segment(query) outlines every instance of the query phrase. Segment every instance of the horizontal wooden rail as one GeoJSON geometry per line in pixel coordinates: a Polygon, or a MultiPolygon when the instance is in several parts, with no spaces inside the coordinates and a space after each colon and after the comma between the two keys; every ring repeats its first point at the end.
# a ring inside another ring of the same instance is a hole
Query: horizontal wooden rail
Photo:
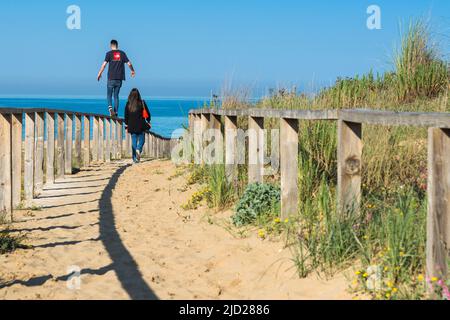
{"type": "Polygon", "coordinates": [[[225,145],[224,157],[226,168],[226,178],[235,184],[237,177],[237,166],[241,163],[237,151],[247,147],[248,172],[248,183],[264,181],[265,149],[266,137],[264,133],[264,118],[280,118],[280,130],[278,135],[281,179],[281,212],[282,218],[298,214],[298,168],[299,120],[332,120],[337,122],[338,147],[337,152],[337,167],[338,177],[337,194],[338,214],[359,214],[361,197],[361,177],[363,142],[362,125],[411,126],[428,127],[428,195],[427,240],[427,273],[429,277],[448,277],[447,260],[450,254],[450,113],[402,112],[384,111],[365,109],[319,110],[288,110],[252,108],[235,110],[208,108],[189,111],[189,126],[191,143],[194,147],[193,157],[196,164],[205,163],[204,152],[210,145],[208,129],[219,129],[225,134],[215,134],[214,144],[225,145]],[[248,117],[248,144],[238,146],[236,137],[239,132],[237,117],[248,117]],[[216,141],[224,138],[225,143],[216,141]]]}
{"type": "Polygon", "coordinates": [[[365,124],[370,124],[392,126],[418,126],[429,127],[450,128],[450,113],[434,113],[412,112],[399,112],[385,111],[361,109],[357,109],[353,110],[339,110],[339,119],[350,122],[353,122],[365,124]]]}
{"type": "MultiPolygon", "coordinates": [[[[99,164],[132,156],[131,135],[125,132],[123,119],[99,114],[85,113],[43,108],[0,108],[0,222],[13,220],[13,210],[21,205],[29,206],[34,198],[39,196],[45,184],[51,184],[67,175],[72,174],[73,166],[80,168],[88,166],[93,163],[99,164]]],[[[173,140],[152,132],[146,132],[147,151],[144,155],[156,158],[169,158],[173,140]]]]}
{"type": "Polygon", "coordinates": [[[290,119],[321,120],[338,120],[338,114],[337,110],[299,110],[291,109],[287,110],[273,109],[261,109],[257,108],[239,109],[215,109],[209,108],[207,109],[192,109],[189,113],[194,115],[211,114],[219,116],[246,116],[268,118],[286,118],[290,119]]]}
{"type": "Polygon", "coordinates": [[[338,110],[334,109],[326,110],[290,110],[249,108],[247,109],[221,109],[208,108],[204,109],[194,109],[189,111],[189,114],[196,115],[209,114],[221,116],[230,116],[276,118],[307,120],[336,120],[340,119],[345,121],[366,124],[370,124],[396,126],[418,126],[429,127],[450,128],[450,113],[428,112],[403,112],[385,111],[366,109],[344,109],[338,110]]]}

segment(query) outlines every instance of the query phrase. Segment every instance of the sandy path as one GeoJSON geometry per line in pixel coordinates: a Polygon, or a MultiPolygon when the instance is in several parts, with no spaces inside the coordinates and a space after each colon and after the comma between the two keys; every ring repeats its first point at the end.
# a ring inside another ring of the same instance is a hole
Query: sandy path
{"type": "Polygon", "coordinates": [[[19,220],[10,228],[28,233],[27,243],[34,247],[27,250],[19,250],[12,254],[0,256],[0,299],[129,299],[328,299],[349,299],[346,281],[342,275],[330,281],[319,280],[314,276],[307,279],[298,279],[288,251],[278,242],[260,241],[255,235],[245,239],[236,239],[220,225],[227,214],[213,215],[206,209],[185,212],[179,207],[188,200],[196,188],[184,191],[185,176],[173,177],[177,169],[168,161],[153,161],[130,167],[124,162],[103,165],[67,178],[46,189],[36,203],[45,208],[41,211],[22,211],[17,215],[19,220]],[[69,266],[77,266],[81,271],[81,285],[79,289],[68,288],[66,283],[77,284],[71,277],[69,266]]]}

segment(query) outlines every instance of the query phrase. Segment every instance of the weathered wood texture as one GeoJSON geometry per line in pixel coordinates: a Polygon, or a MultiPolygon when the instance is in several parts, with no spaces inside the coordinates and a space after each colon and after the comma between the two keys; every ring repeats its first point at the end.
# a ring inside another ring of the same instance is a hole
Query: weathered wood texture
{"type": "Polygon", "coordinates": [[[47,143],[46,152],[46,184],[53,184],[55,180],[55,117],[54,113],[46,113],[47,131],[47,138],[46,145],[47,143]]]}
{"type": "Polygon", "coordinates": [[[98,143],[98,160],[99,162],[103,162],[105,160],[104,153],[104,144],[105,146],[104,139],[104,118],[99,118],[98,143]]]}
{"type": "Polygon", "coordinates": [[[80,115],[75,115],[74,119],[75,119],[75,132],[74,153],[74,157],[77,167],[77,168],[81,168],[83,166],[82,147],[82,124],[81,126],[82,116],[80,115]]]}
{"type": "Polygon", "coordinates": [[[11,168],[11,121],[12,123],[11,115],[7,114],[0,114],[0,184],[0,221],[12,221],[12,193],[11,168]]]}
{"type": "Polygon", "coordinates": [[[428,204],[427,227],[427,243],[426,247],[427,253],[426,267],[428,277],[446,278],[448,274],[447,265],[450,254],[450,129],[429,128],[428,137],[428,204]]]}
{"type": "Polygon", "coordinates": [[[93,129],[92,133],[93,137],[92,138],[91,145],[92,161],[94,162],[98,162],[99,160],[99,118],[97,117],[93,117],[93,129]]]}
{"type": "Polygon", "coordinates": [[[64,127],[64,114],[59,112],[56,116],[57,128],[57,132],[56,155],[56,179],[60,179],[64,178],[65,168],[65,150],[64,127]]]}
{"type": "Polygon", "coordinates": [[[64,156],[65,156],[64,160],[65,166],[65,174],[71,175],[72,173],[72,156],[73,134],[73,122],[72,115],[67,115],[66,117],[65,138],[65,151],[64,156]]]}
{"type": "Polygon", "coordinates": [[[338,110],[303,110],[289,109],[285,110],[281,109],[262,109],[258,108],[236,109],[225,109],[209,108],[207,109],[198,109],[190,110],[190,114],[196,115],[209,114],[213,114],[221,116],[233,116],[252,117],[275,118],[281,118],[311,120],[338,120],[338,110]]]}
{"type": "Polygon", "coordinates": [[[24,144],[25,148],[24,153],[24,199],[27,201],[32,201],[34,194],[34,163],[35,141],[35,113],[25,113],[25,140],[24,144]]]}
{"type": "Polygon", "coordinates": [[[356,123],[339,120],[338,123],[338,187],[338,205],[340,214],[359,214],[361,197],[361,171],[362,163],[361,159],[362,155],[362,127],[360,123],[356,123]]]}
{"type": "Polygon", "coordinates": [[[90,128],[91,118],[88,116],[84,116],[83,119],[83,132],[82,153],[82,162],[84,167],[86,167],[90,165],[91,156],[90,153],[90,128]]]}
{"type": "Polygon", "coordinates": [[[248,162],[249,160],[248,169],[248,177],[249,183],[263,183],[264,163],[264,118],[260,117],[249,117],[248,132],[248,162]]]}
{"type": "Polygon", "coordinates": [[[111,153],[111,159],[116,159],[117,157],[116,150],[117,152],[117,120],[113,119],[114,120],[111,120],[110,128],[111,132],[111,145],[110,149],[111,153]]]}
{"type": "Polygon", "coordinates": [[[229,182],[237,183],[238,173],[238,167],[237,132],[238,128],[237,123],[237,116],[225,116],[225,122],[224,120],[225,128],[225,158],[226,172],[226,176],[229,182]]]}
{"type": "Polygon", "coordinates": [[[194,134],[193,138],[194,150],[194,163],[197,164],[201,164],[202,154],[202,137],[201,120],[201,116],[199,115],[194,115],[194,134]]]}
{"type": "Polygon", "coordinates": [[[105,122],[105,136],[104,159],[106,162],[110,162],[111,160],[111,125],[110,120],[106,119],[105,122]]]}
{"type": "Polygon", "coordinates": [[[298,214],[298,154],[299,136],[298,119],[280,119],[280,158],[281,180],[281,215],[283,219],[285,219],[298,214]]]}
{"type": "Polygon", "coordinates": [[[117,159],[122,159],[123,145],[123,126],[122,121],[118,121],[117,126],[117,149],[116,154],[117,152],[117,159]]]}
{"type": "Polygon", "coordinates": [[[12,209],[16,208],[20,205],[21,201],[22,181],[22,120],[22,114],[20,113],[18,114],[12,114],[11,150],[12,154],[11,156],[12,174],[12,209]]]}
{"type": "Polygon", "coordinates": [[[34,169],[34,196],[38,195],[42,192],[44,180],[44,119],[44,113],[35,113],[35,136],[34,169]]]}
{"type": "MultiPolygon", "coordinates": [[[[203,165],[205,162],[205,155],[204,153],[208,145],[205,140],[206,136],[206,132],[210,127],[210,114],[201,114],[200,118],[201,146],[201,151],[202,151],[200,156],[201,162],[203,165]]],[[[159,138],[158,140],[158,152],[159,152],[159,138]]],[[[158,158],[160,157],[159,153],[158,154],[158,158]]]]}

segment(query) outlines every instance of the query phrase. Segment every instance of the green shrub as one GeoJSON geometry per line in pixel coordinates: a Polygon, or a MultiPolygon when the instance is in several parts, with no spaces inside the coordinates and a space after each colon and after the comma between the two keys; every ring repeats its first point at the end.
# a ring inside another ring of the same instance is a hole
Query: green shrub
{"type": "Polygon", "coordinates": [[[0,231],[0,254],[3,254],[8,253],[20,248],[25,248],[27,247],[22,244],[23,239],[24,241],[24,236],[11,236],[7,229],[6,230],[0,231]]]}
{"type": "Polygon", "coordinates": [[[232,218],[233,222],[236,226],[241,226],[250,224],[254,222],[262,216],[270,214],[278,204],[280,201],[280,191],[279,187],[269,184],[254,183],[249,185],[246,189],[242,197],[238,203],[235,210],[235,214],[232,218]]]}

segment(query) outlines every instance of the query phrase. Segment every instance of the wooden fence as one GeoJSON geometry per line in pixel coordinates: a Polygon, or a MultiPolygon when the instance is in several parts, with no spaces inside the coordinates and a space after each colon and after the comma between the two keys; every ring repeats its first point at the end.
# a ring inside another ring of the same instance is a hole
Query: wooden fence
{"type": "Polygon", "coordinates": [[[337,132],[338,142],[337,155],[338,177],[337,186],[338,212],[358,214],[361,200],[361,174],[363,145],[362,124],[371,124],[391,126],[428,126],[428,199],[426,267],[428,276],[447,276],[447,263],[450,247],[450,113],[421,113],[362,110],[272,110],[252,108],[241,110],[209,109],[191,110],[189,114],[189,123],[194,151],[194,158],[201,159],[205,145],[204,133],[209,129],[218,129],[213,142],[225,146],[224,155],[228,180],[232,180],[237,178],[237,143],[238,117],[248,117],[248,128],[253,130],[257,134],[248,134],[247,151],[248,159],[252,161],[248,169],[248,183],[263,182],[264,154],[264,118],[278,118],[280,122],[280,142],[281,210],[282,218],[298,213],[298,170],[299,120],[324,120],[337,121],[337,132]]]}
{"type": "MultiPolygon", "coordinates": [[[[131,136],[124,131],[124,120],[99,114],[82,113],[40,108],[19,109],[9,108],[0,108],[0,218],[7,221],[12,219],[13,210],[22,204],[28,205],[32,199],[39,195],[45,184],[51,184],[67,175],[72,174],[74,167],[84,167],[126,157],[131,157],[131,136]]],[[[158,158],[169,158],[173,141],[152,132],[147,132],[143,153],[143,157],[158,158]]]]}

